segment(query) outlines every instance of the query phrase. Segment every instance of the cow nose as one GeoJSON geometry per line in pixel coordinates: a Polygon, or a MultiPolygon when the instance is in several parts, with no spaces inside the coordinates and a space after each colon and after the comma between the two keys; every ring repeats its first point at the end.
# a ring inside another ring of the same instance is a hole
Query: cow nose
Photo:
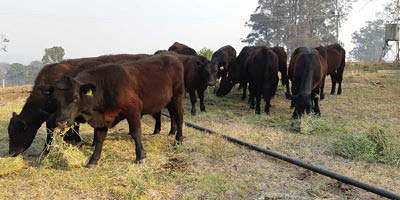
{"type": "Polygon", "coordinates": [[[214,86],[216,83],[216,81],[211,81],[207,84],[209,84],[209,86],[214,86]]]}
{"type": "Polygon", "coordinates": [[[57,122],[57,124],[60,128],[64,128],[67,127],[67,121],[60,121],[62,122],[57,122]]]}

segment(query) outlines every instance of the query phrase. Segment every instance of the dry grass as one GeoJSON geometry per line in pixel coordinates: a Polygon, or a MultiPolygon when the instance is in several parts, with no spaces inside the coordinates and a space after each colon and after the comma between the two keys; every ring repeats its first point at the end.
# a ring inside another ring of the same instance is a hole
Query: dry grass
{"type": "MultiPolygon", "coordinates": [[[[145,116],[142,122],[144,148],[148,156],[141,165],[133,164],[134,156],[134,144],[128,133],[127,122],[122,122],[109,131],[98,166],[90,170],[82,167],[88,160],[94,149],[90,145],[93,138],[93,130],[85,124],[81,128],[82,144],[78,146],[70,146],[58,141],[59,149],[43,159],[51,160],[50,165],[38,162],[45,138],[44,126],[39,132],[33,144],[23,155],[23,168],[0,177],[0,199],[265,199],[361,199],[380,199],[380,197],[264,155],[230,143],[218,136],[205,134],[184,126],[184,143],[180,146],[172,146],[174,138],[167,136],[169,129],[169,119],[163,118],[161,135],[149,135],[153,131],[154,121],[151,117],[145,116]],[[79,164],[69,165],[74,157],[79,164]]],[[[198,115],[194,117],[190,116],[188,98],[185,103],[185,120],[193,122],[212,129],[272,150],[374,185],[396,192],[400,192],[399,183],[400,170],[395,163],[364,159],[350,159],[338,156],[332,148],[336,142],[347,137],[359,136],[382,146],[374,145],[376,151],[394,158],[399,155],[395,146],[400,140],[400,75],[375,73],[381,66],[361,66],[349,66],[345,72],[342,96],[326,94],[326,99],[321,102],[322,118],[308,116],[296,122],[290,119],[292,111],[289,107],[290,102],[284,99],[284,89],[280,86],[276,96],[272,101],[271,115],[255,115],[245,102],[240,100],[241,92],[235,89],[225,98],[216,98],[210,89],[206,95],[206,112],[200,112],[197,104],[198,115]],[[385,135],[380,135],[379,129],[383,131],[385,135]]],[[[8,150],[7,125],[13,111],[19,112],[28,94],[19,92],[26,90],[29,86],[20,88],[0,89],[0,156],[5,156],[8,150]]],[[[1,157],[0,162],[6,161],[5,168],[11,168],[12,163],[1,157]]],[[[328,77],[326,91],[331,89],[328,77]]],[[[384,160],[390,157],[377,157],[384,160]]]]}

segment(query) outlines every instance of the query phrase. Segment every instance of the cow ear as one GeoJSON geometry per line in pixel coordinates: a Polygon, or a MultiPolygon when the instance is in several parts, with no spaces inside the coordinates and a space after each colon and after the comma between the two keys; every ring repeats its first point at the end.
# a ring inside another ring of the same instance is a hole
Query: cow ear
{"type": "Polygon", "coordinates": [[[39,85],[38,88],[42,93],[42,94],[47,95],[52,95],[54,91],[54,86],[50,85],[39,85]]]}
{"type": "Polygon", "coordinates": [[[18,116],[15,111],[14,113],[13,111],[12,116],[13,118],[18,117],[18,116]]]}
{"type": "Polygon", "coordinates": [[[90,83],[86,84],[84,84],[80,86],[80,95],[83,96],[83,95],[88,96],[92,96],[93,94],[96,90],[96,86],[90,83]]]}

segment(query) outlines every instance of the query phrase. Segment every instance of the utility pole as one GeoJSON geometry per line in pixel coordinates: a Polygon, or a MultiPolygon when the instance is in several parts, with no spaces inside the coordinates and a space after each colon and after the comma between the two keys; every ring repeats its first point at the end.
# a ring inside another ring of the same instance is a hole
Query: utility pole
{"type": "Polygon", "coordinates": [[[339,13],[338,4],[338,0],[336,0],[336,42],[339,43],[339,13]]]}

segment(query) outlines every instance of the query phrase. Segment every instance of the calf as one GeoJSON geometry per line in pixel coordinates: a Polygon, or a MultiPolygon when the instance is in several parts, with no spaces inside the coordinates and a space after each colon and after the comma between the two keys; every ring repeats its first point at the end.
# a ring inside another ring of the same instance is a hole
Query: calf
{"type": "Polygon", "coordinates": [[[211,65],[217,69],[218,69],[217,78],[222,78],[222,79],[226,78],[229,68],[234,62],[236,58],[236,52],[235,50],[232,46],[228,45],[227,45],[222,47],[213,53],[211,60],[211,65]]]}
{"type": "Polygon", "coordinates": [[[157,55],[152,57],[129,63],[119,64],[110,64],[87,70],[80,73],[74,78],[67,77],[59,81],[53,86],[54,90],[54,96],[60,104],[56,122],[60,127],[64,128],[72,125],[76,117],[81,116],[94,128],[95,140],[95,150],[89,161],[87,167],[91,167],[97,164],[108,129],[115,126],[120,121],[126,118],[129,125],[129,133],[135,142],[136,150],[136,162],[141,161],[145,156],[141,140],[141,116],[145,114],[154,115],[158,113],[165,107],[167,107],[177,127],[176,142],[181,143],[183,139],[182,133],[183,115],[184,85],[184,68],[181,61],[175,57],[170,55],[157,55]]]}
{"type": "Polygon", "coordinates": [[[295,119],[300,117],[305,111],[309,114],[312,107],[313,107],[316,114],[320,115],[320,109],[318,103],[320,89],[322,85],[327,69],[326,63],[317,50],[308,48],[302,48],[304,49],[295,52],[294,56],[292,55],[291,63],[289,67],[289,77],[292,82],[292,104],[295,108],[292,118],[295,119]]]}
{"type": "Polygon", "coordinates": [[[171,45],[168,49],[168,51],[173,51],[180,54],[189,55],[197,56],[198,55],[195,50],[191,48],[184,44],[178,42],[174,42],[173,45],[171,45]]]}
{"type": "MultiPolygon", "coordinates": [[[[22,109],[20,114],[13,113],[13,115],[8,126],[9,142],[9,154],[13,156],[17,156],[25,150],[30,147],[36,134],[42,123],[46,121],[46,125],[48,132],[46,142],[47,144],[51,143],[51,138],[52,129],[56,128],[55,119],[50,115],[57,110],[57,103],[50,97],[48,92],[43,93],[41,85],[48,85],[53,84],[64,76],[73,76],[86,69],[92,68],[105,63],[120,61],[133,61],[149,56],[142,54],[135,55],[123,54],[119,55],[113,55],[87,58],[73,59],[67,60],[57,63],[44,66],[37,76],[32,90],[22,109]]],[[[74,142],[79,142],[80,138],[75,131],[69,130],[64,138],[66,141],[71,140],[74,142]]],[[[78,130],[80,126],[75,126],[74,129],[78,130]]]]}

